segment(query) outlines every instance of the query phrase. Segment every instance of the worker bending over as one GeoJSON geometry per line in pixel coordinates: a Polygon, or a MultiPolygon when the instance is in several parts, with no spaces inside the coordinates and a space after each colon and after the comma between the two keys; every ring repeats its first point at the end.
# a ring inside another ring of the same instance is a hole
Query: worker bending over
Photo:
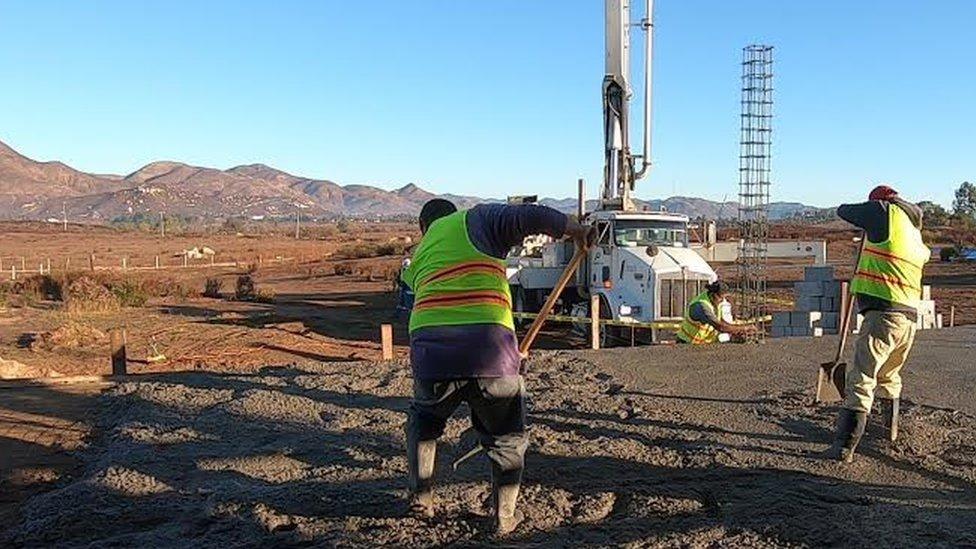
{"type": "Polygon", "coordinates": [[[722,282],[718,280],[706,286],[706,290],[694,298],[688,306],[677,334],[678,343],[704,344],[718,343],[721,332],[742,337],[755,333],[757,329],[756,324],[734,324],[726,321],[722,313],[721,305],[728,293],[727,286],[722,282]]]}
{"type": "Polygon", "coordinates": [[[863,434],[876,391],[881,400],[883,419],[892,441],[897,437],[898,405],[902,388],[901,371],[913,343],[918,305],[922,294],[922,270],[931,255],[921,236],[922,212],[919,207],[900,198],[895,190],[883,185],[872,190],[866,203],[840,205],[837,211],[839,217],[863,229],[866,237],[850,288],[857,301],[858,312],[864,317],[856,344],[853,364],[846,369],[844,403],[838,419],[835,443],[826,451],[829,458],[849,463],[863,434]]]}
{"type": "Polygon", "coordinates": [[[481,205],[459,212],[451,202],[435,198],[424,205],[418,219],[423,236],[409,266],[403,271],[402,279],[414,291],[415,300],[409,324],[414,391],[406,427],[408,471],[411,494],[411,513],[430,518],[435,513],[432,490],[437,440],[443,432],[446,422],[462,402],[468,402],[473,426],[490,461],[497,534],[504,535],[512,531],[523,519],[516,507],[527,445],[525,397],[504,258],[510,249],[531,234],[546,234],[557,239],[566,235],[580,241],[587,239],[588,229],[554,209],[532,205],[481,205]]]}

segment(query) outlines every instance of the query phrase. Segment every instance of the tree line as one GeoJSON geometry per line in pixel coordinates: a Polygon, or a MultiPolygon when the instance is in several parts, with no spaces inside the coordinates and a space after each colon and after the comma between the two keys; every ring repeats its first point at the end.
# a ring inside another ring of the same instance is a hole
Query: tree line
{"type": "Polygon", "coordinates": [[[930,201],[922,201],[917,204],[923,211],[924,224],[929,227],[946,226],[953,226],[963,228],[976,228],[976,185],[967,181],[961,184],[955,191],[951,211],[930,201]]]}

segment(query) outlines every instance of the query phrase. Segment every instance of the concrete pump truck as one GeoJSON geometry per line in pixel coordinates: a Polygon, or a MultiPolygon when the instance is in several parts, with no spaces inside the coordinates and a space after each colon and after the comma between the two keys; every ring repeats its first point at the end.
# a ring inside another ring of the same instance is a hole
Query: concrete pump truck
{"type": "MultiPolygon", "coordinates": [[[[626,323],[646,323],[680,320],[687,303],[703,290],[704,286],[718,277],[711,267],[689,244],[689,217],[661,211],[645,211],[636,209],[632,196],[637,181],[647,176],[651,169],[651,116],[652,96],[653,0],[645,0],[644,16],[639,23],[631,23],[631,0],[605,0],[606,45],[605,74],[602,85],[604,124],[604,163],[602,192],[596,210],[586,212],[582,180],[579,185],[579,214],[581,221],[596,226],[599,234],[599,242],[560,297],[560,313],[589,318],[592,295],[599,296],[600,318],[626,323]],[[632,92],[630,74],[631,27],[638,27],[644,31],[643,110],[643,136],[641,154],[634,154],[631,149],[629,120],[632,92]]],[[[508,272],[515,312],[535,312],[555,286],[560,274],[573,253],[572,243],[548,241],[536,239],[513,251],[508,260],[508,272]]]]}

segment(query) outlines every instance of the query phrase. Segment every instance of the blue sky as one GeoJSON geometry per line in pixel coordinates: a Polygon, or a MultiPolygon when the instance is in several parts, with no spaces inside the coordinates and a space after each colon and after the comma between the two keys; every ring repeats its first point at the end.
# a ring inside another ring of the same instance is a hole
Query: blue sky
{"type": "MultiPolygon", "coordinates": [[[[499,197],[508,194],[574,195],[576,177],[587,178],[591,195],[597,193],[602,159],[600,87],[603,73],[603,2],[599,0],[221,1],[0,1],[0,139],[34,159],[58,159],[90,172],[128,173],[153,160],[168,159],[223,168],[260,161],[299,175],[394,188],[413,181],[434,191],[499,197]]],[[[737,188],[739,65],[742,45],[759,41],[776,46],[776,74],[773,199],[824,205],[863,198],[874,182],[890,182],[909,197],[948,203],[959,182],[976,177],[976,48],[972,35],[976,2],[968,0],[901,1],[897,0],[656,0],[654,171],[638,188],[638,196],[653,198],[676,194],[733,199],[737,188]]]]}

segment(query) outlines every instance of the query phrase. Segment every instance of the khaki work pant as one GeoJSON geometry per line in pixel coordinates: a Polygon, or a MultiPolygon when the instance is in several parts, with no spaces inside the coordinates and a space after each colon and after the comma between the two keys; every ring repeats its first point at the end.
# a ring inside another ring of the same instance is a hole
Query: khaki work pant
{"type": "Polygon", "coordinates": [[[870,412],[877,387],[878,396],[882,398],[900,398],[902,383],[900,373],[913,343],[916,328],[914,323],[903,313],[875,311],[866,311],[860,330],[860,335],[855,344],[854,364],[848,366],[846,372],[846,391],[844,407],[855,411],[870,412]]]}

